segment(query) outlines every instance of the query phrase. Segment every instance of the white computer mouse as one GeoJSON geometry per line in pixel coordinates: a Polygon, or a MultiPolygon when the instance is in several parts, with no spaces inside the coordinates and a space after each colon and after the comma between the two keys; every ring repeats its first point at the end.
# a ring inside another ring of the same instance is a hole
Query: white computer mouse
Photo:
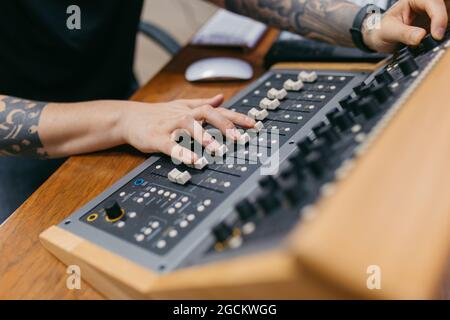
{"type": "Polygon", "coordinates": [[[185,74],[186,79],[191,82],[210,81],[244,80],[250,80],[253,76],[253,70],[251,65],[243,60],[232,58],[207,58],[196,62],[189,66],[185,74]]]}

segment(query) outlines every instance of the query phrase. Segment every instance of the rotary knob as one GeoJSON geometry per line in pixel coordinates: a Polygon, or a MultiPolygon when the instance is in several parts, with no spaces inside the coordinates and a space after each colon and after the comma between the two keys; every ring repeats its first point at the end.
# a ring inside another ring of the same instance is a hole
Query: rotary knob
{"type": "Polygon", "coordinates": [[[369,93],[371,86],[364,83],[361,84],[353,88],[354,92],[358,95],[360,96],[364,96],[369,93]]]}
{"type": "Polygon", "coordinates": [[[305,137],[305,138],[301,140],[301,141],[297,143],[298,148],[303,152],[301,153],[308,154],[313,144],[313,142],[309,137],[305,137]]]}
{"type": "Polygon", "coordinates": [[[124,215],[124,211],[117,202],[116,200],[110,200],[105,203],[104,208],[107,218],[108,221],[114,222],[120,219],[124,215]]]}
{"type": "Polygon", "coordinates": [[[426,35],[422,41],[422,44],[425,50],[429,51],[437,47],[441,44],[441,41],[435,40],[430,33],[427,36],[426,35]]]}
{"type": "Polygon", "coordinates": [[[339,102],[343,109],[348,110],[346,111],[352,112],[356,115],[360,114],[359,113],[357,106],[358,107],[359,98],[355,97],[348,96],[348,97],[344,99],[339,102]]]}
{"type": "Polygon", "coordinates": [[[232,236],[233,232],[232,228],[227,224],[223,222],[214,227],[212,231],[214,236],[219,243],[223,243],[225,242],[232,236]]]}
{"type": "Polygon", "coordinates": [[[324,157],[318,152],[312,152],[307,156],[306,160],[308,168],[313,175],[317,178],[319,178],[323,177],[326,171],[327,165],[328,164],[325,157],[324,157]]]}
{"type": "Polygon", "coordinates": [[[419,67],[415,60],[412,56],[408,56],[399,61],[399,66],[402,72],[406,77],[419,69],[419,67]]]}
{"type": "Polygon", "coordinates": [[[281,202],[280,201],[274,193],[273,192],[271,193],[265,193],[261,195],[257,198],[257,202],[258,204],[263,210],[266,214],[270,214],[281,206],[281,202]]]}
{"type": "Polygon", "coordinates": [[[374,97],[370,96],[361,100],[359,107],[362,113],[366,118],[366,119],[370,119],[377,115],[381,110],[379,106],[378,102],[374,97]]]}
{"type": "Polygon", "coordinates": [[[240,219],[245,222],[249,221],[250,220],[255,217],[257,213],[257,209],[256,208],[248,199],[244,199],[236,204],[235,208],[238,214],[240,219]]]}
{"type": "Polygon", "coordinates": [[[386,83],[378,83],[380,84],[376,84],[371,90],[371,92],[381,104],[385,102],[391,97],[393,93],[392,91],[386,83]]]}
{"type": "Polygon", "coordinates": [[[306,191],[303,185],[297,181],[289,184],[283,187],[283,193],[285,197],[289,202],[290,204],[294,206],[301,202],[301,201],[304,197],[306,193],[306,191]]]}
{"type": "Polygon", "coordinates": [[[323,139],[329,143],[329,144],[333,144],[339,141],[340,140],[340,136],[333,126],[329,125],[326,125],[322,127],[315,131],[316,136],[323,139]]]}
{"type": "Polygon", "coordinates": [[[279,185],[275,178],[272,176],[266,176],[259,181],[259,186],[260,184],[261,188],[265,189],[269,191],[272,191],[277,189],[279,185]]]}
{"type": "Polygon", "coordinates": [[[394,79],[391,74],[387,70],[383,70],[382,72],[375,76],[375,78],[379,84],[382,83],[389,84],[393,82],[394,80],[394,79]]]}
{"type": "Polygon", "coordinates": [[[355,123],[352,117],[349,113],[344,110],[343,110],[336,113],[331,117],[330,122],[335,126],[342,132],[347,130],[353,127],[354,123],[355,123]]]}

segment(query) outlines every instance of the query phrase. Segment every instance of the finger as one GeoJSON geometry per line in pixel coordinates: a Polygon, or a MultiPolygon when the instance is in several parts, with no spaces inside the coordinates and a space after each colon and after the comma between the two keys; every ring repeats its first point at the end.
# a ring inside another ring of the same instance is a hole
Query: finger
{"type": "Polygon", "coordinates": [[[251,128],[255,126],[255,120],[241,113],[235,112],[227,109],[221,108],[217,108],[216,111],[227,118],[235,124],[245,128],[251,128]]]}
{"type": "Polygon", "coordinates": [[[412,46],[417,46],[421,41],[426,34],[426,30],[422,28],[408,25],[404,23],[400,20],[396,18],[388,17],[383,23],[382,40],[389,43],[396,43],[400,42],[407,45],[412,46]]]}
{"type": "Polygon", "coordinates": [[[207,105],[194,109],[194,118],[197,120],[204,120],[218,129],[230,139],[234,140],[238,140],[241,136],[239,132],[236,128],[233,122],[218,112],[211,106],[207,105]]]}
{"type": "Polygon", "coordinates": [[[175,142],[169,139],[168,138],[162,146],[161,151],[162,152],[168,155],[172,158],[174,162],[178,161],[188,165],[190,165],[194,163],[198,160],[198,156],[193,152],[188,149],[183,147],[175,142]]]}
{"type": "Polygon", "coordinates": [[[440,40],[444,37],[446,30],[448,22],[448,16],[446,6],[444,0],[417,0],[411,1],[412,9],[415,11],[425,11],[431,19],[431,31],[433,38],[440,40]]]}
{"type": "Polygon", "coordinates": [[[189,121],[179,124],[181,125],[187,130],[192,138],[201,144],[205,147],[207,147],[211,148],[215,150],[220,147],[220,145],[213,137],[213,136],[206,131],[199,122],[194,119],[191,121],[187,120],[189,121]]]}
{"type": "Polygon", "coordinates": [[[218,107],[222,104],[224,100],[224,96],[221,94],[220,94],[208,99],[186,99],[178,100],[178,101],[187,105],[188,107],[193,108],[197,108],[206,105],[210,105],[213,107],[218,107]]]}

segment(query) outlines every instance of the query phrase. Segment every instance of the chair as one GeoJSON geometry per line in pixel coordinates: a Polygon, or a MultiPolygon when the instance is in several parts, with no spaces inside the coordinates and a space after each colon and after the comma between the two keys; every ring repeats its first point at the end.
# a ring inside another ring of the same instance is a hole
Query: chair
{"type": "Polygon", "coordinates": [[[143,34],[148,38],[152,40],[172,56],[179,52],[182,46],[168,33],[157,26],[149,22],[141,21],[139,27],[139,31],[143,34]]]}

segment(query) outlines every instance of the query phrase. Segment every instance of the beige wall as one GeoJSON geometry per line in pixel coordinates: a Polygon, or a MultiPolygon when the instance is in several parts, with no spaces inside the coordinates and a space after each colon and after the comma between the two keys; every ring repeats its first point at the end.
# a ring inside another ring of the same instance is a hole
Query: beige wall
{"type": "MultiPolygon", "coordinates": [[[[186,44],[198,28],[217,10],[214,6],[199,0],[146,0],[142,19],[156,24],[166,30],[182,44],[186,44]]],[[[156,45],[147,39],[140,35],[138,39],[135,67],[136,74],[141,84],[146,82],[163,66],[168,62],[170,57],[156,45]]]]}

